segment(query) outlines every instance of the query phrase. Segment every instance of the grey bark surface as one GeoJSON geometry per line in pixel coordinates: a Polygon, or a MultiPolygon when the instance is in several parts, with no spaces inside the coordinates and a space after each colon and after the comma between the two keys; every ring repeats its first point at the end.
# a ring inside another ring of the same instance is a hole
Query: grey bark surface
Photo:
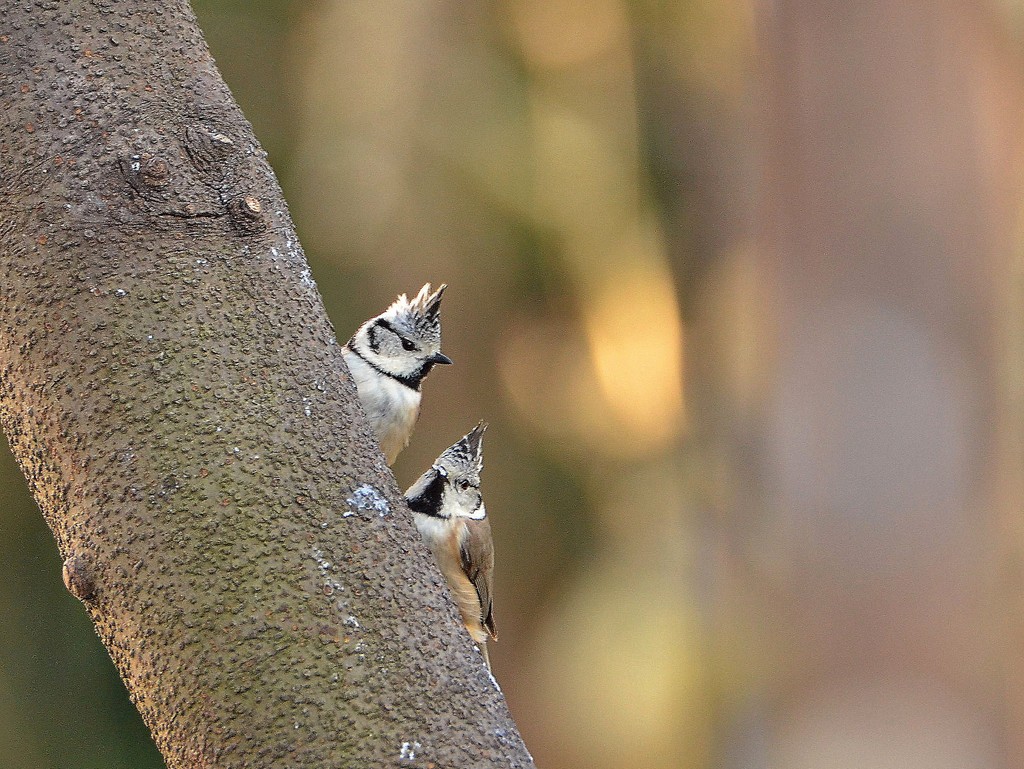
{"type": "Polygon", "coordinates": [[[342,356],[267,159],[216,70],[188,4],[182,0],[108,0],[4,2],[0,9],[0,420],[61,551],[67,588],[81,599],[171,769],[182,767],[528,767],[533,765],[502,698],[473,649],[358,407],[342,356]]]}

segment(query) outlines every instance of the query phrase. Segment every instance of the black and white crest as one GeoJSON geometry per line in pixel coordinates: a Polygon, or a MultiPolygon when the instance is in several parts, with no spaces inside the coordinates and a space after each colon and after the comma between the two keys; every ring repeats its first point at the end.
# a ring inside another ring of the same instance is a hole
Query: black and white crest
{"type": "Polygon", "coordinates": [[[403,292],[381,316],[389,321],[399,333],[405,333],[422,340],[439,342],[441,333],[440,312],[441,300],[448,284],[441,284],[436,292],[432,292],[432,285],[428,283],[423,286],[415,297],[411,301],[403,292]]]}
{"type": "Polygon", "coordinates": [[[466,435],[443,452],[438,458],[437,463],[451,469],[459,469],[468,475],[475,476],[478,482],[479,476],[483,468],[483,452],[482,439],[487,427],[486,423],[481,421],[466,435]]]}

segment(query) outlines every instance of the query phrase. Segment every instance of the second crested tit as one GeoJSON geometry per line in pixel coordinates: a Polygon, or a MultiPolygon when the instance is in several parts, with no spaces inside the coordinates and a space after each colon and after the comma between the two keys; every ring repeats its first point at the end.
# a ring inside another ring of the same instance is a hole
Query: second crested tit
{"type": "Polygon", "coordinates": [[[487,425],[481,421],[472,431],[442,453],[435,462],[406,492],[405,497],[414,515],[415,524],[423,539],[429,546],[453,594],[468,632],[480,648],[488,668],[490,664],[486,644],[488,637],[497,639],[493,615],[492,591],[493,587],[494,552],[491,531],[480,489],[480,474],[482,470],[482,437],[487,425]]]}

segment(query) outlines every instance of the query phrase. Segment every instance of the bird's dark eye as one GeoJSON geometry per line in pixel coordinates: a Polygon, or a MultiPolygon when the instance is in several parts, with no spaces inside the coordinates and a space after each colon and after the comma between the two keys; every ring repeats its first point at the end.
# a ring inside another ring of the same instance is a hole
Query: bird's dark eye
{"type": "Polygon", "coordinates": [[[465,479],[460,479],[456,484],[458,490],[463,491],[467,490],[470,486],[470,482],[465,479]]]}
{"type": "Polygon", "coordinates": [[[415,344],[411,340],[404,338],[401,339],[403,349],[407,351],[414,351],[416,348],[415,344]]]}

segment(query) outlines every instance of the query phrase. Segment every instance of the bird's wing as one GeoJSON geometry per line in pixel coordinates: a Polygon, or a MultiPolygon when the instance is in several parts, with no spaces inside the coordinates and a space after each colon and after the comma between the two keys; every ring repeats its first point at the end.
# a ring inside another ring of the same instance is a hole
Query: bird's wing
{"type": "Polygon", "coordinates": [[[492,595],[494,556],[491,528],[487,517],[480,520],[466,520],[466,534],[462,541],[460,551],[462,569],[474,586],[480,601],[481,611],[481,620],[492,638],[497,639],[493,615],[492,595]]]}

